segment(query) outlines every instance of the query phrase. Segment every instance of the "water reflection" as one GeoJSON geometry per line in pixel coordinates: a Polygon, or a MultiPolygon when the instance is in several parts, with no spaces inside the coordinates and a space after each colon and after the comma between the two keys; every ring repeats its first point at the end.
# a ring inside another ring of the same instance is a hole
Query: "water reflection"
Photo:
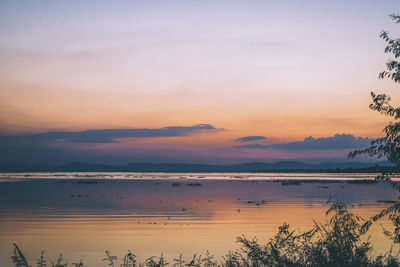
{"type": "MultiPolygon", "coordinates": [[[[69,174],[55,179],[39,179],[32,177],[17,178],[8,176],[0,185],[0,266],[10,266],[9,255],[12,242],[18,243],[24,250],[30,259],[35,259],[39,254],[41,249],[45,249],[49,255],[54,257],[62,251],[67,259],[77,260],[81,257],[92,266],[105,265],[100,263],[105,249],[109,249],[115,254],[121,255],[128,249],[134,251],[140,259],[163,252],[169,257],[177,256],[181,253],[189,257],[194,253],[209,250],[218,255],[236,248],[235,237],[244,234],[249,237],[257,236],[261,241],[275,233],[278,226],[285,221],[300,229],[306,229],[312,225],[312,219],[325,221],[324,213],[328,207],[327,200],[329,196],[344,200],[356,212],[367,218],[389,204],[376,201],[397,199],[398,195],[389,185],[326,180],[317,182],[304,181],[290,182],[282,181],[239,179],[194,179],[187,176],[183,179],[174,177],[183,174],[165,175],[159,179],[119,179],[115,177],[98,179],[94,177],[82,179],[69,174]]],[[[388,246],[388,241],[384,239],[379,226],[374,228],[373,244],[378,252],[388,246]]],[[[304,180],[304,174],[297,174],[304,180]]]]}

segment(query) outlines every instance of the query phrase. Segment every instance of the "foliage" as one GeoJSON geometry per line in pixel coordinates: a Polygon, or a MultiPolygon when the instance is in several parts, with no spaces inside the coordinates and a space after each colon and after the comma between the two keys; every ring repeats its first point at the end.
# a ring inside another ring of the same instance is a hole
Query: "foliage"
{"type": "Polygon", "coordinates": [[[36,263],[37,263],[37,267],[46,267],[46,260],[44,256],[44,252],[46,251],[43,250],[42,249],[41,254],[39,258],[36,263]]]}
{"type": "Polygon", "coordinates": [[[181,267],[185,266],[185,260],[183,260],[183,256],[181,253],[178,258],[176,258],[172,261],[176,262],[172,265],[175,267],[181,267]]]}
{"type": "MultiPolygon", "coordinates": [[[[394,120],[382,129],[386,136],[372,141],[370,147],[354,151],[349,153],[349,157],[353,158],[359,155],[365,154],[371,156],[375,156],[379,158],[385,157],[396,166],[389,169],[384,170],[381,174],[376,177],[376,180],[389,182],[396,189],[400,192],[400,184],[392,181],[391,177],[400,174],[400,107],[395,107],[390,104],[391,98],[385,94],[376,94],[371,91],[372,102],[369,107],[373,110],[390,117],[394,120]]],[[[387,78],[392,80],[396,83],[400,83],[400,38],[395,39],[391,38],[388,32],[382,30],[380,37],[387,43],[384,51],[393,57],[386,62],[386,70],[378,74],[380,79],[387,78]]],[[[385,209],[365,223],[365,230],[374,222],[386,216],[393,224],[394,228],[393,233],[384,228],[384,233],[396,244],[400,243],[400,203],[399,201],[390,207],[385,209]]],[[[400,15],[391,14],[390,17],[395,23],[400,23],[400,15]]]]}
{"type": "Polygon", "coordinates": [[[113,267],[115,266],[114,263],[117,259],[118,260],[117,256],[112,256],[111,254],[107,249],[106,252],[106,258],[103,258],[103,261],[108,261],[108,265],[113,267]]]}
{"type": "Polygon", "coordinates": [[[51,262],[52,263],[52,267],[65,267],[69,264],[67,263],[63,263],[64,259],[61,253],[57,258],[55,263],[51,262]]]}
{"type": "Polygon", "coordinates": [[[164,257],[162,253],[161,255],[158,259],[154,256],[151,257],[145,260],[144,266],[151,267],[164,267],[168,265],[170,265],[169,264],[164,257]]]}
{"type": "Polygon", "coordinates": [[[73,266],[76,267],[84,267],[84,265],[82,261],[82,259],[80,259],[80,261],[76,263],[72,263],[73,266]]]}
{"type": "Polygon", "coordinates": [[[361,223],[362,219],[347,210],[346,206],[342,203],[338,202],[332,205],[326,214],[331,216],[327,225],[319,223],[315,223],[314,227],[308,231],[303,233],[297,233],[291,230],[289,224],[283,224],[279,229],[278,233],[265,245],[260,245],[256,239],[250,240],[243,237],[238,239],[243,245],[243,247],[251,266],[347,266],[374,266],[374,261],[369,260],[368,255],[372,248],[368,240],[361,242],[361,237],[365,236],[366,231],[364,231],[361,223]]]}
{"type": "Polygon", "coordinates": [[[123,264],[122,262],[121,267],[132,267],[136,266],[136,255],[134,255],[129,249],[128,252],[123,258],[123,264]]]}
{"type": "MultiPolygon", "coordinates": [[[[394,121],[390,123],[383,129],[385,136],[372,141],[371,146],[367,148],[351,152],[348,156],[353,158],[358,155],[366,154],[370,156],[385,157],[397,166],[400,165],[400,107],[394,107],[390,104],[391,98],[385,94],[376,94],[371,91],[372,102],[369,107],[373,110],[385,115],[392,117],[394,121]]],[[[382,31],[380,36],[387,44],[385,48],[385,53],[391,54],[393,58],[388,60],[386,64],[386,71],[384,71],[379,74],[379,78],[388,78],[392,80],[396,83],[400,83],[400,62],[398,59],[400,56],[400,38],[392,39],[387,31],[382,31]]],[[[391,14],[390,16],[395,23],[400,23],[400,15],[391,14]]],[[[399,172],[397,170],[393,172],[399,172]]]]}
{"type": "MultiPolygon", "coordinates": [[[[385,49],[385,53],[388,53],[393,54],[394,59],[390,59],[386,64],[386,66],[387,70],[380,73],[378,77],[383,78],[387,77],[391,79],[395,82],[400,83],[400,62],[396,60],[396,59],[400,57],[400,39],[392,39],[386,31],[382,31],[380,35],[380,36],[387,44],[386,48],[385,49]]],[[[395,23],[400,23],[400,15],[391,14],[390,17],[395,23]]]]}
{"type": "Polygon", "coordinates": [[[13,246],[14,246],[13,252],[11,258],[12,262],[14,263],[16,267],[29,267],[29,266],[25,257],[22,253],[22,252],[16,244],[14,242],[13,246]]]}

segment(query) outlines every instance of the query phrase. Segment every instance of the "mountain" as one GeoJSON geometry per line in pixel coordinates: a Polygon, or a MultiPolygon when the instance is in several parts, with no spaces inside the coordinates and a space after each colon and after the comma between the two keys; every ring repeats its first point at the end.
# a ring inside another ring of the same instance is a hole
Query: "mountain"
{"type": "Polygon", "coordinates": [[[102,172],[114,172],[123,171],[122,166],[113,165],[99,164],[87,163],[74,162],[67,164],[53,167],[50,171],[59,172],[89,172],[93,171],[102,172]]]}
{"type": "Polygon", "coordinates": [[[386,168],[391,166],[389,162],[384,161],[373,163],[351,162],[329,162],[317,164],[312,164],[295,161],[281,161],[276,163],[270,163],[256,162],[228,165],[187,164],[151,163],[132,163],[125,165],[112,165],[88,163],[74,162],[68,164],[57,166],[38,165],[26,164],[4,163],[0,164],[0,172],[93,172],[181,172],[261,172],[284,171],[305,171],[310,172],[314,171],[323,172],[338,172],[342,171],[353,172],[359,171],[364,172],[380,172],[380,168],[386,168]]]}
{"type": "Polygon", "coordinates": [[[55,166],[41,165],[28,164],[8,163],[0,163],[0,172],[43,172],[51,170],[55,166]]]}

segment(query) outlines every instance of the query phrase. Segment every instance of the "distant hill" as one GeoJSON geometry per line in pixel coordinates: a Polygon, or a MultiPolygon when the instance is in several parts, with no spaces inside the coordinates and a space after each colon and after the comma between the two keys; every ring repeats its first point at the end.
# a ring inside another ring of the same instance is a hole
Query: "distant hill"
{"type": "Polygon", "coordinates": [[[391,166],[389,162],[384,161],[373,163],[351,162],[343,162],[341,163],[331,162],[316,164],[312,164],[295,161],[281,161],[276,163],[268,163],[256,162],[228,165],[187,164],[176,164],[144,163],[132,163],[125,165],[113,165],[99,164],[75,162],[58,166],[36,165],[28,164],[0,163],[0,172],[281,172],[286,171],[295,172],[381,172],[382,170],[391,166]]]}

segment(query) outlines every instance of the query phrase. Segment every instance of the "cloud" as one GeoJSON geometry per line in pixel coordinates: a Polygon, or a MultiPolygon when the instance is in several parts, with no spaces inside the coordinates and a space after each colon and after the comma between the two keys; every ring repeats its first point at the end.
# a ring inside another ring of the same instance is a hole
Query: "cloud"
{"type": "Polygon", "coordinates": [[[266,137],[262,136],[247,136],[239,138],[238,138],[233,141],[242,142],[246,142],[255,141],[268,139],[266,137]]]}
{"type": "Polygon", "coordinates": [[[220,130],[209,124],[199,124],[192,126],[175,126],[151,129],[146,128],[138,129],[104,129],[80,131],[76,132],[64,131],[53,131],[33,134],[15,135],[6,135],[0,136],[0,142],[5,143],[22,142],[33,143],[53,141],[65,141],[79,143],[117,143],[119,138],[146,138],[169,137],[174,137],[185,136],[200,131],[211,131],[220,130]]]}
{"type": "Polygon", "coordinates": [[[252,144],[237,146],[235,148],[265,149],[273,149],[293,151],[321,150],[327,150],[350,149],[355,149],[369,146],[373,139],[367,138],[356,137],[350,134],[337,134],[331,137],[315,138],[310,136],[301,141],[290,142],[265,145],[259,144],[252,144]]]}

